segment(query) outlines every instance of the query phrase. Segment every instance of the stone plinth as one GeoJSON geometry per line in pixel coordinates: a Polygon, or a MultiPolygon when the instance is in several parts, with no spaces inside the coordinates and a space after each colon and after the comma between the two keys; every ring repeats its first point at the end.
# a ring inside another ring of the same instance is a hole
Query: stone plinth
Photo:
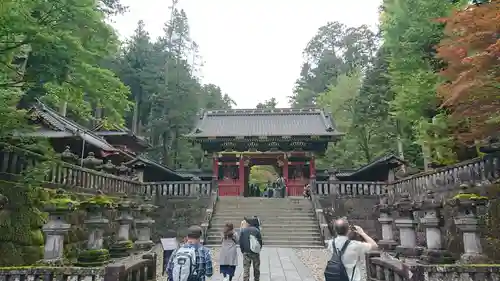
{"type": "Polygon", "coordinates": [[[133,224],[134,219],[131,213],[134,206],[133,202],[129,201],[126,194],[118,204],[117,208],[119,212],[119,216],[116,220],[119,224],[117,239],[110,247],[110,256],[113,258],[117,258],[124,257],[128,256],[133,248],[133,243],[130,238],[131,225],[133,224]]]}
{"type": "Polygon", "coordinates": [[[151,238],[151,227],[155,222],[150,216],[154,211],[157,207],[153,205],[149,204],[141,204],[137,209],[139,213],[139,218],[135,219],[135,223],[137,230],[137,239],[134,243],[137,249],[143,249],[141,250],[150,249],[154,244],[151,238]]]}
{"type": "Polygon", "coordinates": [[[416,233],[415,229],[417,224],[416,220],[414,218],[413,212],[419,210],[415,202],[411,200],[408,193],[404,193],[399,201],[395,205],[396,210],[399,212],[400,218],[395,220],[395,226],[399,229],[400,237],[400,245],[396,247],[396,252],[406,257],[412,258],[420,256],[422,249],[417,247],[416,240],[416,233]]]}
{"type": "Polygon", "coordinates": [[[480,240],[480,235],[478,227],[479,226],[479,222],[477,218],[477,207],[485,205],[489,199],[475,194],[467,193],[468,185],[461,185],[461,191],[454,197],[448,201],[449,205],[457,209],[458,213],[454,220],[456,226],[462,233],[464,248],[464,252],[461,256],[460,263],[468,264],[477,263],[484,263],[488,260],[486,256],[483,255],[483,251],[480,240]]]}
{"type": "Polygon", "coordinates": [[[427,247],[422,254],[421,259],[430,263],[437,263],[448,264],[454,262],[449,252],[443,248],[443,239],[440,227],[441,227],[443,223],[441,215],[441,211],[443,207],[443,201],[436,199],[433,191],[428,191],[425,199],[420,204],[420,209],[424,211],[424,217],[419,221],[425,229],[427,247]]]}
{"type": "Polygon", "coordinates": [[[47,223],[43,226],[42,230],[46,236],[46,240],[44,250],[44,261],[51,261],[58,260],[63,258],[64,242],[64,237],[67,232],[71,229],[71,225],[67,223],[63,220],[61,215],[49,215],[49,219],[47,223]]]}
{"type": "Polygon", "coordinates": [[[381,225],[382,233],[382,239],[378,241],[379,247],[385,250],[393,250],[397,246],[397,242],[394,239],[393,224],[394,220],[391,216],[391,213],[394,209],[394,205],[390,204],[387,195],[385,195],[380,198],[379,204],[375,205],[375,211],[379,211],[379,216],[378,220],[381,225]]]}

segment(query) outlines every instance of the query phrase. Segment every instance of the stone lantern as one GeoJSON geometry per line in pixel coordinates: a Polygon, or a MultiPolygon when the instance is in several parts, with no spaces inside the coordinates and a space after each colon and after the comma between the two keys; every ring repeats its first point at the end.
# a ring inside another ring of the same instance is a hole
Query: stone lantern
{"type": "Polygon", "coordinates": [[[120,176],[125,176],[129,174],[131,169],[126,166],[125,163],[122,162],[117,168],[117,174],[120,176]]]}
{"type": "Polygon", "coordinates": [[[416,242],[416,232],[415,230],[417,223],[414,217],[414,212],[418,210],[417,204],[411,199],[409,193],[403,193],[400,200],[394,204],[395,208],[399,213],[400,217],[394,221],[396,226],[399,230],[400,236],[400,245],[396,247],[396,252],[400,253],[405,257],[410,257],[412,258],[420,256],[421,252],[421,248],[417,247],[416,242]]]}
{"type": "Polygon", "coordinates": [[[78,158],[79,157],[75,154],[71,152],[70,147],[71,146],[66,146],[64,151],[60,154],[62,160],[69,163],[76,163],[78,158]]]}
{"type": "Polygon", "coordinates": [[[138,218],[135,219],[135,223],[137,230],[137,239],[134,244],[135,244],[137,249],[141,249],[143,250],[150,249],[154,244],[151,238],[151,228],[155,221],[150,217],[152,213],[156,210],[157,206],[147,203],[151,199],[147,198],[145,200],[146,202],[136,207],[136,209],[138,212],[138,218]]]}
{"type": "Polygon", "coordinates": [[[65,221],[65,215],[75,211],[78,206],[78,202],[71,199],[65,194],[64,190],[59,189],[56,193],[55,197],[46,203],[43,209],[49,214],[47,223],[43,225],[42,230],[46,234],[43,262],[51,262],[60,261],[63,259],[64,239],[65,234],[71,229],[71,225],[65,221]]]}
{"type": "Polygon", "coordinates": [[[108,249],[103,249],[103,245],[104,239],[103,235],[105,226],[109,225],[109,220],[103,216],[104,211],[114,208],[113,202],[100,191],[98,191],[98,194],[88,200],[81,203],[81,207],[87,211],[88,215],[88,219],[83,222],[89,228],[89,236],[86,250],[81,253],[78,258],[78,266],[97,266],[102,265],[108,262],[110,257],[108,249]]]}
{"type": "Polygon", "coordinates": [[[441,229],[444,223],[441,214],[442,209],[444,205],[443,201],[436,198],[433,191],[429,190],[424,198],[420,203],[420,209],[424,212],[424,216],[420,220],[420,222],[425,229],[426,241],[426,245],[427,247],[422,255],[421,259],[427,262],[435,264],[448,264],[454,262],[449,252],[443,248],[443,239],[441,229]]]}
{"type": "Polygon", "coordinates": [[[484,263],[488,260],[483,254],[483,250],[481,245],[479,231],[479,221],[477,215],[477,207],[484,206],[488,203],[488,197],[480,196],[476,194],[467,192],[468,186],[469,185],[463,184],[460,187],[461,189],[459,193],[447,202],[447,204],[453,207],[458,211],[458,215],[453,219],[456,226],[462,233],[464,248],[464,252],[461,256],[460,262],[468,264],[475,263],[484,263]]]}
{"type": "Polygon", "coordinates": [[[375,205],[375,211],[379,211],[379,217],[378,221],[380,222],[382,230],[382,239],[377,243],[381,248],[385,250],[393,250],[397,246],[397,242],[394,239],[393,223],[394,219],[391,216],[394,209],[394,205],[389,203],[389,198],[387,194],[380,197],[379,204],[375,205]]]}
{"type": "Polygon", "coordinates": [[[87,157],[84,159],[82,161],[83,166],[90,169],[99,170],[101,167],[103,163],[103,160],[99,159],[98,159],[95,157],[93,152],[89,152],[87,157]]]}
{"type": "Polygon", "coordinates": [[[102,170],[107,173],[112,174],[114,174],[116,171],[117,170],[115,165],[113,164],[111,160],[107,159],[109,160],[106,160],[104,165],[102,165],[102,170]]]}
{"type": "Polygon", "coordinates": [[[131,225],[132,225],[134,220],[132,214],[132,209],[136,206],[133,202],[129,200],[127,195],[125,194],[122,199],[117,205],[117,209],[119,213],[119,216],[116,220],[119,224],[117,239],[110,247],[110,254],[112,258],[124,257],[128,256],[133,248],[133,243],[130,238],[131,225]]]}

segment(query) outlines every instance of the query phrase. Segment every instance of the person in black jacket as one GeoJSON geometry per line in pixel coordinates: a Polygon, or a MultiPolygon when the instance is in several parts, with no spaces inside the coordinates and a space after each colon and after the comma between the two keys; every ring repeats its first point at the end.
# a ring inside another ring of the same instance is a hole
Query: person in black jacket
{"type": "Polygon", "coordinates": [[[243,267],[244,271],[243,276],[243,281],[249,281],[250,275],[250,267],[253,263],[254,277],[254,281],[260,281],[260,252],[256,253],[251,250],[250,244],[250,236],[255,236],[262,248],[263,243],[261,234],[259,230],[254,226],[255,222],[251,221],[254,219],[249,219],[245,218],[241,223],[240,238],[239,243],[241,251],[243,255],[243,267]]]}

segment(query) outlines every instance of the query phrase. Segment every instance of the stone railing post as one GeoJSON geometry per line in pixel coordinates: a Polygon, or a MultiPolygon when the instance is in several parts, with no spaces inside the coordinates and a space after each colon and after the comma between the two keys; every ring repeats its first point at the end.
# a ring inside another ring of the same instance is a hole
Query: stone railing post
{"type": "Polygon", "coordinates": [[[134,219],[131,213],[134,206],[133,202],[129,200],[127,195],[124,195],[121,201],[117,204],[117,209],[119,213],[119,216],[116,220],[119,224],[117,239],[110,247],[110,254],[112,258],[117,258],[124,257],[128,256],[133,248],[133,243],[130,238],[131,225],[133,224],[134,219]]]}
{"type": "Polygon", "coordinates": [[[44,207],[44,211],[48,213],[49,217],[47,222],[42,229],[46,236],[43,262],[49,262],[62,261],[63,255],[64,236],[70,230],[71,226],[64,219],[64,215],[65,215],[76,210],[78,202],[72,200],[64,194],[64,190],[57,190],[56,196],[47,203],[44,207]]]}
{"type": "Polygon", "coordinates": [[[412,258],[420,256],[421,252],[421,248],[417,248],[416,239],[416,233],[415,229],[417,224],[413,212],[418,210],[415,202],[410,199],[409,193],[403,193],[400,200],[395,204],[395,209],[399,212],[400,218],[396,219],[395,222],[396,227],[399,229],[400,237],[400,245],[396,247],[396,252],[406,257],[412,258]]]}
{"type": "Polygon", "coordinates": [[[108,249],[103,249],[104,235],[104,227],[109,224],[109,220],[103,215],[103,212],[113,208],[113,202],[100,191],[98,191],[98,194],[86,201],[82,202],[82,208],[86,210],[88,219],[83,222],[89,228],[89,236],[87,244],[87,250],[81,252],[78,258],[78,265],[87,267],[94,266],[99,266],[108,262],[110,257],[108,249]]]}
{"type": "Polygon", "coordinates": [[[441,211],[443,207],[443,201],[436,198],[433,190],[428,190],[426,196],[420,204],[420,210],[424,211],[424,217],[420,219],[420,222],[425,229],[426,239],[426,245],[427,247],[422,254],[421,259],[429,263],[436,264],[448,264],[454,262],[449,252],[443,248],[443,240],[442,233],[440,228],[444,223],[441,215],[441,211]]]}
{"type": "Polygon", "coordinates": [[[488,198],[467,192],[468,186],[463,184],[459,193],[447,202],[451,206],[457,209],[458,213],[454,220],[455,225],[462,233],[464,248],[464,252],[461,256],[460,263],[470,264],[474,263],[478,264],[487,262],[487,257],[483,255],[483,251],[480,240],[479,227],[479,221],[477,215],[477,207],[486,205],[488,201],[488,198]]]}
{"type": "Polygon", "coordinates": [[[146,203],[150,198],[146,198],[145,203],[138,206],[137,209],[139,217],[135,219],[135,223],[137,230],[137,239],[134,243],[137,249],[144,250],[148,250],[152,248],[154,244],[151,238],[151,232],[152,234],[151,227],[155,222],[150,216],[158,206],[146,203]]]}
{"type": "Polygon", "coordinates": [[[390,250],[394,250],[398,243],[394,239],[393,224],[394,220],[391,213],[394,209],[394,205],[390,204],[388,195],[381,195],[379,203],[375,206],[375,210],[379,212],[379,216],[378,220],[381,225],[382,235],[382,239],[377,242],[381,249],[392,251],[390,250]]]}

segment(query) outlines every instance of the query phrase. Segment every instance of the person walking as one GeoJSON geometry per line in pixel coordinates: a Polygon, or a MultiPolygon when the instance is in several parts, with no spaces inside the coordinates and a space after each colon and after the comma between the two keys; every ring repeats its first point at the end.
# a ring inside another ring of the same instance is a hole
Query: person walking
{"type": "Polygon", "coordinates": [[[206,277],[211,277],[213,274],[213,265],[209,249],[203,246],[200,241],[202,234],[202,228],[198,226],[189,227],[187,236],[184,244],[173,252],[167,265],[167,281],[205,281],[206,277]]]}
{"type": "Polygon", "coordinates": [[[239,242],[238,235],[234,230],[234,225],[231,223],[226,223],[224,229],[222,236],[222,244],[220,252],[219,262],[220,268],[220,273],[222,273],[224,278],[223,281],[232,281],[233,275],[234,277],[236,267],[238,263],[238,255],[237,246],[239,242]]]}
{"type": "Polygon", "coordinates": [[[253,264],[254,281],[260,281],[260,253],[263,243],[261,233],[256,227],[252,226],[250,219],[246,219],[241,222],[241,229],[240,233],[239,240],[240,249],[243,255],[243,281],[249,281],[250,277],[250,268],[253,264]]]}
{"type": "Polygon", "coordinates": [[[334,229],[337,235],[334,239],[328,241],[328,250],[332,251],[332,256],[325,269],[325,281],[365,281],[366,274],[364,274],[366,271],[365,256],[368,251],[376,249],[378,246],[376,242],[369,236],[368,236],[360,226],[356,226],[350,227],[348,221],[345,219],[339,219],[334,222],[334,229]],[[349,240],[350,231],[354,231],[362,237],[365,242],[349,240]]]}

